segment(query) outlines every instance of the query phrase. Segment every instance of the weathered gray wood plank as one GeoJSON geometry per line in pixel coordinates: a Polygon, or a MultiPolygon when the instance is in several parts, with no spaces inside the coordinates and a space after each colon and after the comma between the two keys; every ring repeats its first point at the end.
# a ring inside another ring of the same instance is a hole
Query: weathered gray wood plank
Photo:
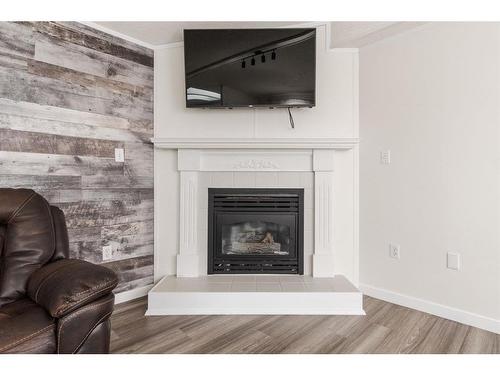
{"type": "Polygon", "coordinates": [[[111,188],[107,187],[103,188],[97,188],[81,190],[81,200],[87,201],[104,200],[113,200],[136,201],[149,200],[153,199],[153,188],[139,188],[133,187],[125,189],[121,188],[111,188]]]}
{"type": "MultiPolygon", "coordinates": [[[[113,248],[114,254],[112,259],[117,260],[134,259],[138,256],[145,256],[154,254],[154,248],[153,243],[151,238],[150,243],[126,244],[120,244],[117,248],[113,248]]],[[[104,245],[108,244],[113,247],[114,245],[113,243],[109,244],[110,243],[103,242],[104,245]]]]}
{"type": "Polygon", "coordinates": [[[0,173],[1,174],[0,187],[9,188],[31,188],[37,191],[41,191],[65,189],[81,189],[81,177],[77,176],[37,175],[16,175],[0,173]]]}
{"type": "Polygon", "coordinates": [[[8,53],[0,49],[0,66],[2,66],[15,69],[23,70],[27,70],[28,68],[28,61],[26,58],[10,53],[8,53]]]}
{"type": "Polygon", "coordinates": [[[59,120],[51,120],[8,114],[0,113],[0,128],[5,129],[33,132],[63,136],[108,140],[134,142],[144,142],[149,141],[151,137],[145,133],[139,133],[128,131],[130,130],[95,126],[76,123],[57,121],[59,120]]]}
{"type": "Polygon", "coordinates": [[[111,269],[116,270],[120,270],[125,271],[148,266],[153,265],[153,258],[152,254],[147,256],[143,256],[132,259],[123,260],[112,262],[105,263],[104,266],[111,269]]]}
{"type": "MultiPolygon", "coordinates": [[[[72,176],[95,175],[108,175],[106,176],[124,175],[124,163],[118,163],[111,159],[99,157],[87,156],[76,156],[52,154],[23,152],[0,151],[0,173],[3,174],[21,175],[25,174],[30,175],[63,175],[72,176]]],[[[140,197],[137,191],[135,196],[140,197]]]]}
{"type": "Polygon", "coordinates": [[[154,253],[153,238],[153,233],[147,233],[143,234],[131,236],[124,236],[120,237],[119,241],[114,241],[102,240],[103,246],[111,246],[113,251],[112,260],[120,260],[134,258],[138,256],[148,255],[152,255],[154,253]]]}
{"type": "Polygon", "coordinates": [[[104,115],[121,117],[133,120],[152,121],[152,111],[142,106],[135,106],[135,97],[122,95],[104,90],[98,91],[95,86],[86,86],[52,78],[29,73],[21,70],[0,67],[0,96],[12,100],[30,102],[39,104],[72,109],[87,112],[92,112],[104,115]]]}
{"type": "Polygon", "coordinates": [[[152,87],[153,77],[153,68],[149,67],[111,55],[57,39],[38,34],[35,36],[36,40],[35,47],[35,60],[55,65],[101,77],[145,87],[152,87]]]}
{"type": "Polygon", "coordinates": [[[9,54],[22,56],[25,57],[33,57],[35,52],[34,35],[33,28],[27,25],[11,22],[0,22],[0,51],[5,52],[9,54]]]}
{"type": "Polygon", "coordinates": [[[133,160],[142,160],[148,162],[153,163],[154,154],[153,145],[152,143],[127,142],[126,142],[124,143],[126,158],[133,160]]]}
{"type": "Polygon", "coordinates": [[[148,176],[132,176],[128,175],[126,176],[82,176],[82,188],[87,189],[93,189],[97,188],[99,189],[106,188],[116,189],[123,188],[121,189],[134,188],[154,188],[154,181],[152,177],[148,176]]]}
{"type": "Polygon", "coordinates": [[[70,243],[75,243],[84,241],[88,240],[93,241],[100,241],[102,228],[98,227],[83,226],[76,228],[68,228],[68,235],[70,243]]]}
{"type": "Polygon", "coordinates": [[[69,27],[53,22],[37,22],[33,24],[37,31],[55,38],[91,49],[138,63],[149,67],[153,67],[153,57],[150,53],[138,52],[137,49],[133,49],[123,46],[123,40],[118,41],[120,44],[112,42],[106,39],[81,32],[81,28],[77,31],[69,27]]]}
{"type": "Polygon", "coordinates": [[[64,108],[28,102],[12,100],[5,98],[0,98],[0,112],[6,115],[10,115],[26,117],[34,119],[53,120],[73,124],[79,124],[100,127],[129,130],[132,130],[128,119],[94,113],[86,111],[85,112],[64,108]]]}
{"type": "Polygon", "coordinates": [[[132,222],[115,225],[112,225],[102,228],[101,232],[101,236],[104,241],[114,241],[119,242],[122,238],[140,235],[148,234],[152,234],[154,230],[153,220],[146,220],[148,221],[132,222]]]}
{"type": "Polygon", "coordinates": [[[70,242],[69,246],[70,256],[72,258],[81,259],[97,264],[102,262],[102,245],[100,241],[92,241],[90,238],[89,240],[76,242],[70,242]]]}
{"type": "Polygon", "coordinates": [[[126,223],[136,221],[145,221],[151,219],[153,214],[153,201],[149,200],[139,201],[127,201],[113,200],[111,201],[87,201],[62,203],[58,206],[65,212],[67,225],[69,228],[103,226],[126,223]]]}
{"type": "Polygon", "coordinates": [[[153,268],[153,255],[148,255],[135,258],[122,260],[113,262],[103,263],[103,265],[111,269],[116,272],[119,276],[119,281],[120,285],[135,280],[146,278],[151,278],[151,282],[152,284],[153,268]]]}
{"type": "Polygon", "coordinates": [[[119,274],[119,279],[121,283],[125,283],[140,279],[142,279],[146,277],[152,277],[153,275],[153,268],[154,268],[153,264],[148,264],[150,265],[140,267],[136,266],[135,268],[128,270],[121,270],[119,274]]]}
{"type": "Polygon", "coordinates": [[[154,167],[152,162],[145,157],[144,159],[130,158],[130,156],[126,156],[129,158],[128,161],[124,167],[124,174],[127,176],[152,176],[154,172],[154,167]]]}
{"type": "Polygon", "coordinates": [[[77,137],[70,137],[36,132],[13,130],[0,128],[0,151],[31,152],[35,153],[54,154],[81,156],[94,156],[106,158],[114,158],[114,148],[123,148],[123,143],[114,141],[77,137]]]}
{"type": "Polygon", "coordinates": [[[154,51],[141,45],[136,44],[115,36],[106,33],[101,31],[77,22],[56,22],[65,27],[87,35],[93,36],[102,39],[106,40],[116,45],[119,45],[149,57],[154,57],[154,51]]]}
{"type": "Polygon", "coordinates": [[[99,96],[111,98],[110,94],[124,95],[128,99],[133,99],[137,105],[142,105],[145,111],[151,109],[153,92],[153,88],[132,84],[127,82],[119,81],[101,77],[72,69],[63,66],[30,59],[26,59],[27,67],[29,72],[37,75],[56,79],[72,83],[76,83],[87,87],[94,86],[99,96]]]}

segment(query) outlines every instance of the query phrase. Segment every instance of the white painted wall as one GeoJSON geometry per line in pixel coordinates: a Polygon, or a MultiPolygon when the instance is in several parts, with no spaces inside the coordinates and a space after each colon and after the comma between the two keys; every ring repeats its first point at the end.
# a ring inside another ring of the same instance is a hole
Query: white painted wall
{"type": "MultiPolygon", "coordinates": [[[[182,44],[155,50],[155,138],[328,138],[358,138],[358,51],[354,49],[326,50],[328,30],[326,26],[319,26],[317,33],[316,107],[312,109],[293,109],[296,128],[291,130],[286,109],[247,109],[219,110],[185,109],[183,48],[182,44]]],[[[178,252],[179,176],[177,169],[177,151],[155,149],[155,281],[167,274],[176,274],[175,257],[178,252]]],[[[342,272],[346,269],[351,280],[357,284],[358,273],[357,260],[357,193],[355,189],[357,180],[357,158],[358,152],[357,148],[340,152],[335,161],[338,179],[334,183],[342,199],[338,204],[339,210],[347,212],[348,222],[336,221],[336,230],[344,230],[336,237],[338,242],[336,270],[342,272]]]]}
{"type": "Polygon", "coordinates": [[[415,301],[415,307],[427,305],[458,313],[459,318],[466,315],[500,320],[500,60],[500,23],[432,23],[360,49],[360,281],[383,296],[415,301]],[[462,258],[461,271],[446,269],[446,251],[459,252],[462,258]],[[390,259],[388,248],[389,241],[401,245],[401,260],[390,259]],[[379,152],[387,149],[392,151],[392,164],[384,165],[379,164],[379,152]]]}

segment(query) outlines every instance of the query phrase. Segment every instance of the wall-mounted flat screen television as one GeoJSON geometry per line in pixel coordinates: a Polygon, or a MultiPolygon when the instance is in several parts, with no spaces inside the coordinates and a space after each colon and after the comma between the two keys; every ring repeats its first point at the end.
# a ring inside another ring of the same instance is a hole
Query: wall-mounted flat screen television
{"type": "Polygon", "coordinates": [[[313,107],[315,103],[316,30],[312,28],[282,28],[278,29],[228,29],[184,30],[185,85],[186,91],[186,107],[191,108],[276,107],[313,107]]]}

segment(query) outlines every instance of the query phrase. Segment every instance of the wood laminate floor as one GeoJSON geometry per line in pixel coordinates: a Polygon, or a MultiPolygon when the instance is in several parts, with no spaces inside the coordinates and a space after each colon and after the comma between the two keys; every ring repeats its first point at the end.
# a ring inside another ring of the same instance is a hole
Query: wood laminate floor
{"type": "Polygon", "coordinates": [[[365,296],[363,301],[367,316],[292,316],[258,315],[182,316],[166,316],[144,317],[148,301],[144,298],[117,305],[112,320],[111,349],[112,353],[496,353],[500,353],[500,335],[365,296]]]}

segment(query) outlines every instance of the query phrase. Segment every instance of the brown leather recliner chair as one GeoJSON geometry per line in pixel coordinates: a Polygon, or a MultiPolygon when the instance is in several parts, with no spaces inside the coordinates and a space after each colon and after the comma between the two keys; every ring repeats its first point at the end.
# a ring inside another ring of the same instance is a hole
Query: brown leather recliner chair
{"type": "Polygon", "coordinates": [[[0,353],[109,353],[110,329],[110,316],[113,310],[114,298],[112,291],[116,286],[118,281],[116,274],[107,268],[80,260],[68,259],[69,253],[68,235],[63,212],[59,209],[49,205],[45,199],[33,191],[25,189],[0,189],[0,353]]]}

